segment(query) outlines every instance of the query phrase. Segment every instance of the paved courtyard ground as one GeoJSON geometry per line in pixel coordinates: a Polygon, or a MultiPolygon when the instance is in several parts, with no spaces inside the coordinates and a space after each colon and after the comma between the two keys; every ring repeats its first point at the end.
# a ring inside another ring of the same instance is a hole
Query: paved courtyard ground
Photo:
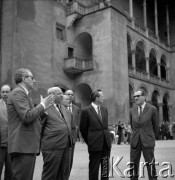
{"type": "MultiPolygon", "coordinates": [[[[164,168],[165,169],[171,169],[172,164],[172,173],[171,170],[167,171],[169,170],[164,171],[164,175],[168,174],[169,172],[169,175],[173,174],[175,175],[175,140],[165,140],[163,141],[158,141],[156,142],[155,155],[156,160],[159,164],[159,166],[157,166],[157,173],[162,174],[164,168]],[[167,166],[169,162],[171,165],[167,166]],[[161,164],[165,162],[165,165],[161,164]]],[[[71,172],[70,180],[88,180],[88,155],[87,148],[86,144],[79,142],[76,143],[76,144],[74,160],[73,168],[71,172]]],[[[129,162],[129,157],[130,147],[129,145],[121,144],[122,145],[113,144],[112,148],[111,157],[113,157],[113,161],[114,163],[117,159],[117,155],[119,157],[123,157],[123,158],[117,167],[121,170],[122,174],[126,168],[128,168],[125,163],[129,162]]],[[[37,158],[36,166],[34,176],[34,180],[41,180],[42,163],[43,165],[42,158],[41,156],[37,158]]],[[[110,172],[111,176],[110,180],[129,180],[129,178],[123,178],[118,175],[115,171],[113,168],[113,174],[112,171],[110,172]]],[[[159,176],[158,180],[175,180],[175,176],[174,177],[170,177],[164,178],[159,176]]],[[[141,178],[141,179],[146,180],[148,180],[147,173],[145,169],[145,178],[141,178]]]]}
{"type": "MultiPolygon", "coordinates": [[[[157,141],[156,143],[155,154],[156,162],[158,162],[160,166],[157,166],[157,172],[159,175],[158,180],[175,180],[175,176],[174,177],[170,177],[171,174],[175,174],[175,140],[166,140],[162,141],[157,141]],[[163,176],[167,175],[168,174],[167,178],[163,178],[163,176]],[[163,169],[165,169],[164,173],[162,176],[163,169]],[[171,169],[172,166],[172,171],[171,169]]],[[[75,151],[73,168],[71,172],[70,180],[88,180],[88,155],[87,148],[86,144],[77,141],[75,151]]],[[[117,156],[121,158],[122,157],[123,157],[121,161],[118,166],[118,167],[123,175],[124,170],[128,168],[126,165],[127,162],[129,162],[129,157],[130,147],[129,145],[121,144],[122,145],[113,144],[112,148],[111,157],[114,157],[113,158],[113,162],[117,161],[117,156]]],[[[34,179],[32,180],[41,180],[42,164],[43,166],[42,156],[38,156],[36,161],[36,165],[34,175],[34,179]]],[[[112,169],[111,167],[111,173],[110,171],[111,178],[109,179],[114,180],[129,180],[129,178],[125,178],[119,177],[122,175],[121,174],[117,174],[114,168],[112,169]],[[112,172],[113,169],[113,174],[112,172]]],[[[145,169],[145,178],[139,178],[144,180],[148,180],[147,173],[145,169]]],[[[111,159],[111,163],[112,162],[112,158],[111,159]]],[[[143,157],[142,160],[143,162],[143,157]]]]}

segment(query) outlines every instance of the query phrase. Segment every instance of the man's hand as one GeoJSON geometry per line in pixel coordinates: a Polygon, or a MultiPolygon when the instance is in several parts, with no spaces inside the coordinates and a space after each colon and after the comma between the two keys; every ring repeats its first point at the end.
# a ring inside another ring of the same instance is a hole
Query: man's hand
{"type": "Polygon", "coordinates": [[[50,106],[54,104],[55,96],[52,94],[51,94],[45,98],[43,98],[41,94],[40,99],[40,103],[43,103],[45,105],[45,109],[49,108],[50,106]]]}

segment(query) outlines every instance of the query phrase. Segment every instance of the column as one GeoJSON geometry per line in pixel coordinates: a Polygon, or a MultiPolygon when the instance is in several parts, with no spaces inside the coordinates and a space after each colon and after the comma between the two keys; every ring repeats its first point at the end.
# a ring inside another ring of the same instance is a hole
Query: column
{"type": "Polygon", "coordinates": [[[149,57],[144,58],[146,59],[146,72],[148,73],[147,76],[148,80],[150,78],[150,74],[149,65],[149,57]]]}
{"type": "Polygon", "coordinates": [[[163,121],[163,103],[161,101],[159,104],[158,102],[159,114],[159,123],[162,123],[163,121]]]}
{"type": "Polygon", "coordinates": [[[144,26],[147,30],[147,9],[146,0],[144,0],[143,3],[143,12],[144,22],[144,26]]]}
{"type": "Polygon", "coordinates": [[[136,67],[135,54],[135,50],[132,50],[132,65],[134,69],[133,70],[135,74],[136,71],[136,67]]]}
{"type": "Polygon", "coordinates": [[[167,4],[166,9],[166,19],[167,33],[167,42],[169,46],[170,44],[170,38],[169,25],[169,9],[167,4]]]}
{"type": "Polygon", "coordinates": [[[166,67],[166,80],[170,81],[169,80],[169,69],[170,68],[166,67]]]}
{"type": "Polygon", "coordinates": [[[133,0],[129,0],[129,10],[130,18],[133,18],[133,0]]]}
{"type": "Polygon", "coordinates": [[[132,23],[132,27],[134,28],[134,23],[133,10],[133,0],[129,0],[129,12],[132,23]]]}
{"type": "Polygon", "coordinates": [[[157,0],[154,0],[154,5],[155,9],[154,7],[155,20],[155,33],[157,37],[158,35],[158,19],[157,6],[157,0]]]}
{"type": "Polygon", "coordinates": [[[157,63],[158,72],[159,82],[161,82],[161,64],[159,63],[157,63]]]}

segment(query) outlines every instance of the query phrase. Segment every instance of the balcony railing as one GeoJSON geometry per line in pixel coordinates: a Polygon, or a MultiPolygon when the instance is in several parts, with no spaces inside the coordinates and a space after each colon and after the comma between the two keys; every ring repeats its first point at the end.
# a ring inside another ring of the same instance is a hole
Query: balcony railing
{"type": "Polygon", "coordinates": [[[147,77],[148,73],[145,71],[138,69],[136,69],[136,76],[138,76],[138,77],[143,79],[147,79],[147,77]]]}
{"type": "Polygon", "coordinates": [[[160,82],[160,78],[158,76],[151,74],[150,75],[150,80],[155,83],[159,83],[160,82]]]}
{"type": "Polygon", "coordinates": [[[100,9],[100,4],[98,3],[94,3],[90,5],[88,5],[86,6],[77,1],[73,1],[75,2],[69,3],[67,5],[67,15],[74,14],[72,13],[77,13],[81,15],[83,15],[96,11],[100,9]]]}
{"type": "Polygon", "coordinates": [[[64,71],[68,73],[73,73],[73,74],[77,73],[81,73],[85,71],[88,71],[93,70],[93,62],[92,58],[88,59],[84,59],[75,57],[70,57],[72,58],[65,58],[64,61],[64,71]]]}
{"type": "Polygon", "coordinates": [[[159,85],[162,85],[166,87],[170,86],[169,80],[162,78],[158,77],[158,76],[152,74],[151,73],[149,77],[148,74],[148,73],[142,70],[138,69],[135,70],[134,67],[133,67],[129,65],[128,68],[128,70],[129,76],[140,79],[141,80],[145,80],[145,81],[159,85]]]}
{"type": "Polygon", "coordinates": [[[132,20],[129,16],[127,19],[128,27],[131,27],[129,28],[133,29],[139,33],[143,35],[147,38],[149,38],[149,39],[157,44],[162,47],[168,50],[175,51],[175,47],[171,47],[170,49],[170,46],[164,41],[160,40],[160,39],[152,30],[148,29],[146,29],[138,24],[137,25],[134,21],[132,24],[132,20]],[[134,24],[133,26],[131,25],[134,24]]]}

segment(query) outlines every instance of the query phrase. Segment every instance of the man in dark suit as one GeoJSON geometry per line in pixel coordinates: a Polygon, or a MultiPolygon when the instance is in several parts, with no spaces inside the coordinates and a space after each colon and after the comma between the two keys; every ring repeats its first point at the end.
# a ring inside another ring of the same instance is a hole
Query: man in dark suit
{"type": "Polygon", "coordinates": [[[104,100],[103,92],[101,90],[97,90],[91,94],[91,98],[92,102],[91,105],[82,110],[80,121],[80,131],[88,147],[89,157],[89,180],[98,180],[99,167],[101,163],[101,179],[108,179],[109,161],[111,146],[111,140],[110,133],[108,127],[108,112],[106,108],[102,106],[102,104],[104,100]]]}
{"type": "Polygon", "coordinates": [[[36,157],[36,155],[39,151],[40,133],[40,123],[38,118],[54,101],[54,97],[55,96],[51,95],[45,98],[41,98],[41,103],[34,107],[31,99],[29,96],[29,92],[33,89],[35,82],[36,82],[32,73],[29,69],[23,69],[23,68],[16,71],[15,76],[15,82],[17,85],[15,89],[11,92],[8,98],[7,108],[8,116],[9,124],[8,122],[9,127],[8,138],[8,153],[10,153],[12,162],[13,180],[33,180],[33,175],[36,157]]]}
{"type": "Polygon", "coordinates": [[[4,179],[7,180],[12,180],[12,167],[10,157],[7,150],[7,146],[8,130],[8,124],[7,109],[6,105],[7,103],[7,99],[9,94],[12,89],[10,85],[6,84],[1,87],[1,91],[0,108],[0,180],[1,178],[3,166],[5,163],[5,168],[4,179]]]}
{"type": "Polygon", "coordinates": [[[65,96],[66,94],[69,98],[69,107],[67,107],[69,110],[73,115],[72,130],[73,143],[72,146],[70,153],[70,170],[72,169],[73,161],[75,146],[75,144],[77,140],[77,136],[79,132],[79,125],[80,113],[80,109],[74,104],[73,103],[74,98],[74,94],[72,90],[68,90],[65,92],[65,96]]]}
{"type": "Polygon", "coordinates": [[[43,119],[43,123],[44,127],[43,133],[41,141],[41,148],[43,156],[44,166],[43,164],[42,180],[52,180],[50,179],[57,180],[55,179],[62,180],[67,180],[69,179],[70,169],[69,151],[72,144],[72,140],[71,127],[72,116],[71,112],[61,104],[63,96],[62,90],[58,87],[53,87],[49,89],[48,90],[48,95],[52,94],[55,96],[55,100],[54,105],[47,109],[47,117],[43,119]]]}
{"type": "Polygon", "coordinates": [[[141,89],[139,90],[138,90],[134,93],[135,105],[131,110],[130,113],[130,122],[132,130],[131,139],[131,144],[130,159],[131,165],[133,169],[131,172],[132,177],[130,178],[133,180],[137,180],[139,175],[138,173],[139,171],[139,165],[141,154],[142,151],[144,158],[147,165],[149,180],[153,180],[157,179],[156,174],[154,153],[155,141],[159,131],[159,126],[158,113],[156,107],[153,106],[147,103],[146,104],[146,99],[144,91],[141,89]]]}

